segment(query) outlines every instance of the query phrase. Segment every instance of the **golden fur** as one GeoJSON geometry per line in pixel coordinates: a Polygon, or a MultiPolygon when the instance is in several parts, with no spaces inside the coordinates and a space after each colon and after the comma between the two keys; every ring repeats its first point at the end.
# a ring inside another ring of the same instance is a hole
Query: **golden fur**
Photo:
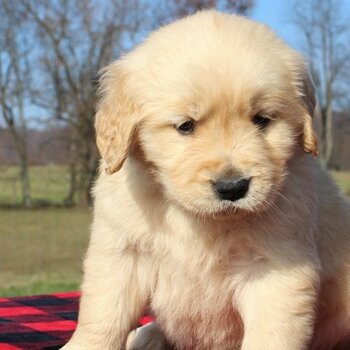
{"type": "Polygon", "coordinates": [[[105,68],[101,82],[101,97],[96,119],[97,143],[102,156],[100,175],[94,188],[95,206],[90,244],[84,264],[84,274],[78,328],[65,349],[124,349],[128,335],[148,305],[158,322],[133,333],[128,342],[129,349],[162,349],[166,347],[165,338],[178,349],[214,349],[273,350],[330,349],[349,339],[350,275],[350,208],[326,173],[309,153],[318,154],[312,123],[315,102],[313,89],[302,57],[283,43],[266,27],[241,17],[206,11],[180,20],[155,32],[141,45],[118,61],[105,68]],[[251,179],[248,195],[236,201],[219,200],[213,190],[213,182],[224,176],[245,176],[251,179]],[[192,135],[181,135],[175,128],[190,118],[195,121],[195,129],[192,135]],[[262,130],[251,119],[258,113],[270,118],[270,123],[262,130]]]}

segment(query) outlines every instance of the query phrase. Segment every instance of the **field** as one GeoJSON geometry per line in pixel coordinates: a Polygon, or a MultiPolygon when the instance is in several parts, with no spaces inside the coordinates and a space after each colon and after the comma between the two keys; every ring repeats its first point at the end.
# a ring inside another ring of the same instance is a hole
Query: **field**
{"type": "Polygon", "coordinates": [[[81,263],[84,252],[87,246],[90,218],[90,209],[55,209],[21,210],[0,210],[0,292],[0,296],[26,295],[53,292],[74,290],[78,289],[81,276],[81,263]]]}
{"type": "Polygon", "coordinates": [[[340,187],[343,192],[344,193],[348,196],[350,197],[350,172],[333,172],[332,175],[340,187]]]}
{"type": "MultiPolygon", "coordinates": [[[[35,202],[43,202],[53,204],[58,204],[62,203],[69,190],[69,175],[66,167],[62,166],[55,166],[31,166],[29,170],[32,197],[35,202]]],[[[0,205],[13,205],[21,203],[21,184],[19,178],[19,171],[18,167],[12,166],[10,167],[0,167],[0,205]]]]}
{"type": "MultiPolygon", "coordinates": [[[[81,278],[81,261],[88,242],[88,235],[91,218],[91,209],[69,208],[46,208],[44,209],[0,209],[0,296],[27,295],[63,291],[78,290],[81,278]]],[[[47,202],[58,203],[62,202],[68,189],[68,177],[65,167],[31,167],[32,190],[34,199],[47,202]]],[[[20,188],[15,189],[8,185],[16,176],[17,168],[0,168],[0,204],[5,202],[11,204],[20,202],[20,188]]],[[[341,172],[332,174],[345,193],[350,196],[350,173],[341,172]]]]}

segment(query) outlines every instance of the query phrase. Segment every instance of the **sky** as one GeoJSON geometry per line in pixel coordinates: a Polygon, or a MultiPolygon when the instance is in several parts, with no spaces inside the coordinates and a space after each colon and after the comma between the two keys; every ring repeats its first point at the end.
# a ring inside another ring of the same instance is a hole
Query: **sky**
{"type": "MultiPolygon", "coordinates": [[[[255,0],[256,4],[250,17],[250,18],[268,25],[284,40],[290,45],[294,48],[300,50],[302,40],[298,31],[291,25],[290,20],[288,13],[290,11],[291,7],[292,0],[255,0]]],[[[345,17],[350,17],[350,0],[340,0],[343,7],[343,13],[345,17]]],[[[310,0],[303,0],[308,1],[310,0]]]]}
{"type": "Polygon", "coordinates": [[[256,0],[256,5],[250,17],[251,18],[262,23],[266,24],[270,27],[284,40],[293,47],[297,49],[300,41],[298,38],[298,33],[294,27],[290,24],[288,16],[288,11],[290,7],[290,1],[286,0],[256,0]]]}

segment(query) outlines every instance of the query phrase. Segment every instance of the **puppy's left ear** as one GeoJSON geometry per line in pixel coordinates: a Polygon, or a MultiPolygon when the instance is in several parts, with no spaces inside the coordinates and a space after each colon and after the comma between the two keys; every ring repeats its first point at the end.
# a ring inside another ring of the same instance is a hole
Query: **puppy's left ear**
{"type": "Polygon", "coordinates": [[[313,118],[316,104],[315,89],[309,74],[306,70],[303,75],[302,86],[300,92],[304,109],[302,137],[301,141],[303,149],[306,153],[311,153],[314,157],[318,157],[318,153],[317,138],[313,126],[313,118]]]}

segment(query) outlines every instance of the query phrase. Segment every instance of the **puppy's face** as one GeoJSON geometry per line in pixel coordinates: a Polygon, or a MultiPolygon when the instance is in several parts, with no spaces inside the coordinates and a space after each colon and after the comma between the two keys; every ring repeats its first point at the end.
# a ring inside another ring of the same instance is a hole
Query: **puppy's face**
{"type": "Polygon", "coordinates": [[[175,23],[157,32],[143,45],[117,63],[108,67],[102,81],[103,97],[96,123],[98,144],[110,172],[117,170],[123,162],[133,141],[139,144],[142,154],[164,190],[166,198],[196,213],[209,214],[238,209],[249,211],[260,210],[272,202],[286,174],[286,163],[301,147],[308,152],[316,153],[316,143],[311,124],[314,102],[303,62],[297,54],[282,43],[267,29],[253,22],[238,17],[223,15],[213,12],[205,12],[175,23]]]}

